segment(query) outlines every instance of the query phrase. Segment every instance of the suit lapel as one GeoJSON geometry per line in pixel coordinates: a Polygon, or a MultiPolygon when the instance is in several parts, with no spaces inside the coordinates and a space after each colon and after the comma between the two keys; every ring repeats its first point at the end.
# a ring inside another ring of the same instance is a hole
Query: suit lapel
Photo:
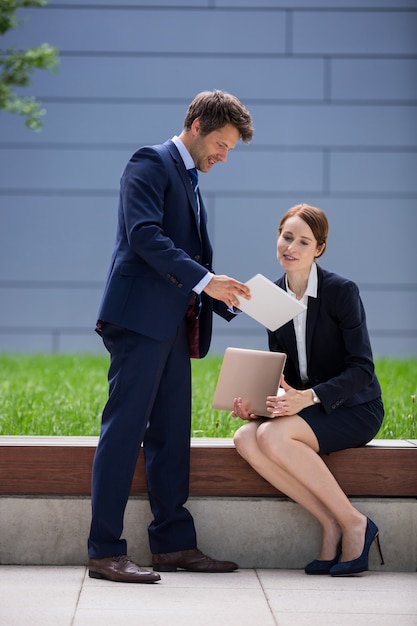
{"type": "MultiPolygon", "coordinates": [[[[172,141],[169,141],[165,144],[174,160],[178,174],[184,185],[187,196],[192,209],[196,225],[198,228],[198,218],[196,198],[192,186],[190,176],[178,151],[175,145],[172,141]]],[[[200,200],[200,218],[206,220],[206,214],[199,189],[198,191],[200,200]]]]}
{"type": "Polygon", "coordinates": [[[312,344],[312,340],[314,333],[314,329],[317,321],[319,310],[319,302],[318,298],[310,297],[308,299],[307,317],[306,326],[306,343],[307,363],[310,363],[311,348],[312,344]]]}
{"type": "MultiPolygon", "coordinates": [[[[294,363],[298,363],[298,355],[297,351],[295,331],[293,321],[291,320],[284,326],[289,328],[289,333],[287,337],[286,344],[287,344],[286,349],[289,355],[294,363]]],[[[281,288],[286,291],[285,273],[281,278],[276,281],[276,284],[281,288]]]]}
{"type": "Polygon", "coordinates": [[[317,266],[317,298],[311,297],[308,298],[307,318],[306,325],[306,343],[307,363],[310,363],[311,348],[312,344],[312,340],[314,333],[315,328],[319,313],[320,305],[319,295],[322,283],[322,274],[321,270],[319,266],[317,266]]]}

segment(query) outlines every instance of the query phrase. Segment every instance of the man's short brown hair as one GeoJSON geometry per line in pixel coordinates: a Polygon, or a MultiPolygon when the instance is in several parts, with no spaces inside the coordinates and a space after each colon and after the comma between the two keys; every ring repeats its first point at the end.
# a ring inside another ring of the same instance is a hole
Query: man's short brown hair
{"type": "Polygon", "coordinates": [[[241,140],[246,143],[250,142],[254,133],[252,118],[248,111],[236,96],[220,90],[205,91],[198,94],[190,104],[184,122],[184,129],[189,130],[194,120],[199,118],[202,135],[206,135],[213,131],[223,127],[227,124],[231,124],[238,130],[241,140]]]}

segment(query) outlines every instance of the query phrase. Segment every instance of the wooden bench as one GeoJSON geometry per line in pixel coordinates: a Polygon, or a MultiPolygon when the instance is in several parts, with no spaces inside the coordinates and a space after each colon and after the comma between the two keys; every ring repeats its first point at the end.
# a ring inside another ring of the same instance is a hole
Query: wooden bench
{"type": "MultiPolygon", "coordinates": [[[[12,437],[2,436],[0,440],[0,496],[90,496],[91,468],[97,442],[96,437],[12,437]]],[[[350,449],[323,456],[324,461],[348,496],[383,497],[417,497],[417,440],[375,440],[364,447],[350,449]]],[[[212,439],[194,438],[191,443],[190,496],[274,497],[282,495],[257,474],[237,453],[231,439],[212,439]]],[[[146,486],[143,457],[141,453],[136,470],[131,495],[146,495],[146,486]]]]}

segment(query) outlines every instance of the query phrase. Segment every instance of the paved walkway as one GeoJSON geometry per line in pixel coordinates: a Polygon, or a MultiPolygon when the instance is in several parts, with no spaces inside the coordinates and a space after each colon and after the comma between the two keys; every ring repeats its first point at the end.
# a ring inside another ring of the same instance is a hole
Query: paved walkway
{"type": "Polygon", "coordinates": [[[231,574],[194,574],[186,572],[163,573],[161,582],[152,585],[115,583],[90,579],[84,567],[64,567],[0,566],[0,624],[7,626],[109,626],[117,625],[176,626],[406,626],[417,626],[417,573],[368,572],[356,577],[340,578],[306,576],[301,570],[240,570],[231,574]]]}

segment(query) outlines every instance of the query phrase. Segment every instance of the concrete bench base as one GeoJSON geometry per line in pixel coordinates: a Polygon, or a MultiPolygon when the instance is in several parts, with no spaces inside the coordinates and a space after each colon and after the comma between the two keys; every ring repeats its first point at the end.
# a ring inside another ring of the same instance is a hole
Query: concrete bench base
{"type": "MultiPolygon", "coordinates": [[[[187,504],[196,521],[199,547],[211,556],[234,560],[243,568],[273,568],[298,569],[317,556],[320,542],[320,529],[315,520],[296,504],[285,498],[254,498],[192,497],[187,504]]],[[[90,520],[90,499],[86,497],[0,497],[0,563],[24,565],[81,565],[87,563],[86,545],[90,520]]],[[[370,553],[370,570],[377,570],[411,572],[417,570],[417,499],[351,498],[354,505],[378,523],[385,564],[381,569],[374,547],[370,553]]],[[[151,560],[146,529],[152,517],[146,497],[134,497],[129,501],[125,518],[125,535],[130,556],[142,565],[149,565],[151,560]]]]}
{"type": "MultiPolygon", "coordinates": [[[[33,437],[0,437],[0,564],[55,565],[78,565],[86,563],[86,545],[90,521],[90,492],[91,468],[97,438],[33,437]]],[[[191,450],[190,500],[187,505],[195,518],[200,548],[212,556],[235,560],[242,568],[300,568],[317,556],[320,540],[320,530],[317,522],[300,507],[265,482],[237,453],[231,440],[211,440],[193,439],[191,450]]],[[[417,571],[417,441],[375,441],[362,448],[346,450],[322,457],[343,489],[359,509],[374,520],[380,529],[386,571],[417,571]]],[[[125,519],[125,532],[130,556],[143,565],[151,563],[146,529],[152,517],[147,498],[142,454],[140,455],[125,519]]],[[[375,551],[371,550],[370,569],[380,569],[375,551]]]]}

